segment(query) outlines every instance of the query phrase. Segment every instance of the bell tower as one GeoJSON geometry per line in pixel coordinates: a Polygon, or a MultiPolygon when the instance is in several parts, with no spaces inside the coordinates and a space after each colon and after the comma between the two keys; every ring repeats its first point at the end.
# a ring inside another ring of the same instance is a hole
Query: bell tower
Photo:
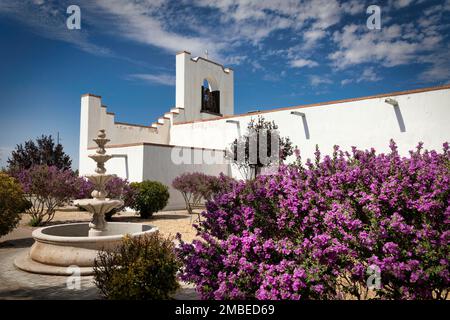
{"type": "Polygon", "coordinates": [[[234,114],[234,99],[233,76],[233,70],[203,57],[198,57],[192,58],[189,52],[183,51],[176,54],[176,107],[185,110],[180,116],[175,118],[175,122],[182,122],[214,118],[230,115],[234,114]]]}

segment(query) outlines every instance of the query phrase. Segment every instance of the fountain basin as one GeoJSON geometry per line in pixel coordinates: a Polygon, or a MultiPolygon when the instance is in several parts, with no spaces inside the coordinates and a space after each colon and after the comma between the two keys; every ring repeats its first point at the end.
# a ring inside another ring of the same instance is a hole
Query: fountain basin
{"type": "Polygon", "coordinates": [[[75,223],[58,225],[40,228],[33,231],[32,236],[35,241],[30,251],[16,259],[15,265],[20,269],[30,272],[45,274],[72,275],[74,271],[70,266],[76,266],[80,268],[80,275],[87,275],[93,273],[94,261],[99,251],[104,249],[107,250],[113,249],[119,245],[126,234],[132,237],[137,237],[157,231],[157,227],[138,223],[116,222],[108,222],[106,230],[102,232],[102,236],[88,236],[90,228],[89,223],[75,223]]]}

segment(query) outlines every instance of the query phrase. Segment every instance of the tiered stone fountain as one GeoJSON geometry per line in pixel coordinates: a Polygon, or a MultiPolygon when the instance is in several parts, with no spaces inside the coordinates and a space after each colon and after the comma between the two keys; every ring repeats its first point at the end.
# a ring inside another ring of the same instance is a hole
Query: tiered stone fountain
{"type": "Polygon", "coordinates": [[[114,175],[106,174],[105,164],[112,156],[106,154],[105,146],[110,140],[106,139],[105,130],[100,130],[97,138],[93,140],[98,146],[95,154],[89,155],[97,164],[95,174],[86,176],[94,185],[94,190],[90,195],[94,198],[77,200],[74,203],[92,213],[93,217],[90,223],[75,223],[58,225],[36,229],[32,234],[35,241],[30,251],[18,257],[15,261],[15,265],[20,269],[35,273],[61,275],[69,275],[74,273],[73,265],[79,267],[81,275],[93,274],[94,261],[100,249],[112,249],[121,243],[123,236],[127,234],[131,237],[137,237],[157,231],[156,227],[137,223],[115,222],[106,222],[104,216],[107,211],[123,206],[123,201],[118,199],[108,199],[105,185],[114,175]]]}
{"type": "Polygon", "coordinates": [[[93,215],[93,219],[89,225],[90,229],[88,234],[90,237],[95,236],[100,236],[104,235],[108,232],[107,227],[107,223],[104,216],[106,212],[119,207],[123,205],[123,201],[116,199],[106,199],[107,193],[105,189],[106,183],[115,176],[113,175],[106,174],[105,163],[113,157],[106,154],[105,146],[110,140],[106,138],[105,130],[100,130],[97,138],[92,140],[98,145],[98,147],[95,154],[88,156],[96,162],[97,166],[95,170],[96,174],[86,176],[86,178],[92,182],[94,186],[94,189],[91,194],[94,199],[83,199],[75,201],[74,204],[79,206],[94,214],[93,215]]]}

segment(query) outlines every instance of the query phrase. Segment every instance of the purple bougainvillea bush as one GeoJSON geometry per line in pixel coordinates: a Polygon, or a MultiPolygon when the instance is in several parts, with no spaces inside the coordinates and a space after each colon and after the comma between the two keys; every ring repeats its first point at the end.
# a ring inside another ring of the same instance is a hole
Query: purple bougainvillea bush
{"type": "Polygon", "coordinates": [[[184,264],[181,279],[195,284],[204,299],[332,299],[365,298],[398,299],[446,299],[450,282],[449,268],[450,212],[450,153],[448,143],[444,144],[443,152],[422,151],[422,143],[406,157],[399,156],[395,143],[391,142],[389,154],[376,154],[375,150],[361,151],[353,148],[351,153],[343,152],[336,146],[332,156],[322,157],[317,149],[315,161],[307,160],[303,166],[298,153],[297,164],[281,167],[277,174],[234,184],[233,191],[220,194],[207,203],[207,209],[203,214],[205,219],[197,227],[201,240],[194,240],[192,244],[182,242],[177,251],[184,264]],[[379,270],[379,285],[368,292],[373,269],[379,270]]]}
{"type": "Polygon", "coordinates": [[[53,219],[57,208],[66,204],[76,195],[77,191],[76,185],[77,179],[71,170],[60,169],[55,166],[39,165],[35,165],[27,169],[23,169],[15,173],[17,178],[21,185],[24,192],[25,197],[29,204],[26,212],[31,215],[30,224],[33,226],[38,226],[45,225],[53,219]]]}

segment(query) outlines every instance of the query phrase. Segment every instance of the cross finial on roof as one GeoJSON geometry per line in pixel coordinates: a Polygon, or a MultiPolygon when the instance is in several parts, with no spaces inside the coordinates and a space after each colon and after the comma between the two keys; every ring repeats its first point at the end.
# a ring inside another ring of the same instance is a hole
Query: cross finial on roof
{"type": "Polygon", "coordinates": [[[205,59],[208,59],[208,51],[206,48],[205,53],[205,59]]]}

